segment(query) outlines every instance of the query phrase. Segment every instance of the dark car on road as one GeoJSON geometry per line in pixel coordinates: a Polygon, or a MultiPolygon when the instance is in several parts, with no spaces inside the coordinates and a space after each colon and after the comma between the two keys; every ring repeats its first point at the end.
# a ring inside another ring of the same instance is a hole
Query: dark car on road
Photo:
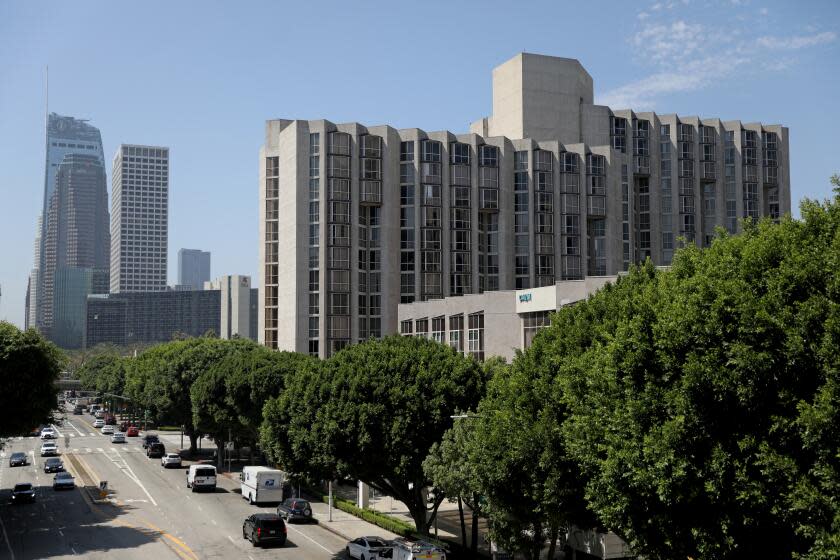
{"type": "Polygon", "coordinates": [[[60,472],[64,471],[64,467],[63,463],[61,459],[56,457],[46,459],[44,466],[44,473],[51,473],[60,472]]]}
{"type": "Polygon", "coordinates": [[[23,466],[27,465],[27,457],[25,453],[19,452],[15,452],[10,456],[9,465],[11,467],[19,466],[23,466]]]}
{"type": "Polygon", "coordinates": [[[104,416],[105,425],[111,425],[116,426],[117,424],[117,420],[115,415],[109,413],[104,416]]]}
{"type": "Polygon", "coordinates": [[[60,472],[55,475],[53,482],[53,490],[67,489],[71,489],[75,488],[75,482],[74,478],[70,473],[64,472],[60,472]]]}
{"type": "Polygon", "coordinates": [[[17,504],[27,502],[35,502],[35,493],[33,485],[30,483],[19,483],[14,486],[11,497],[12,503],[17,504]]]}
{"type": "Polygon", "coordinates": [[[165,453],[165,445],[159,442],[154,442],[147,446],[146,451],[147,457],[154,458],[161,458],[165,453]]]}
{"type": "Polygon", "coordinates": [[[155,434],[148,434],[142,437],[142,445],[144,449],[149,447],[150,444],[159,442],[159,437],[155,434]]]}
{"type": "Polygon", "coordinates": [[[311,506],[308,501],[298,498],[289,498],[277,506],[277,515],[288,521],[299,521],[308,522],[312,520],[312,511],[311,506]]]}
{"type": "Polygon", "coordinates": [[[242,529],[243,538],[249,540],[253,546],[261,546],[267,544],[276,544],[281,546],[285,544],[287,535],[287,530],[284,521],[278,515],[269,513],[261,513],[259,514],[254,514],[245,519],[242,529]]]}

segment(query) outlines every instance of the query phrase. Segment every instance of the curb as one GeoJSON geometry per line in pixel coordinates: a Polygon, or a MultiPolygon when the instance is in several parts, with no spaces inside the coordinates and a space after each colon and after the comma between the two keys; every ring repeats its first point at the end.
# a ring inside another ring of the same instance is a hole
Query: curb
{"type": "Polygon", "coordinates": [[[339,530],[332,526],[330,521],[321,522],[321,520],[313,519],[318,526],[348,541],[354,540],[339,530]]]}

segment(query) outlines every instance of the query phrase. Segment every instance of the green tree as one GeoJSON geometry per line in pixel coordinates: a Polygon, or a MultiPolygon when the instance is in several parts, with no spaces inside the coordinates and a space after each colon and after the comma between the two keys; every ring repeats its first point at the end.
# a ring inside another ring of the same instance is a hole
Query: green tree
{"type": "Polygon", "coordinates": [[[451,501],[457,501],[458,505],[463,546],[476,554],[478,549],[479,517],[484,515],[481,510],[480,487],[474,461],[467,451],[475,448],[472,444],[473,413],[459,414],[453,426],[445,432],[441,441],[432,445],[428,456],[423,463],[424,472],[433,485],[436,493],[441,493],[451,501]],[[463,506],[465,502],[472,512],[471,537],[468,543],[463,506]]]}
{"type": "MultiPolygon", "coordinates": [[[[431,447],[452,424],[451,416],[456,411],[475,407],[484,389],[484,376],[477,362],[459,355],[452,349],[430,340],[394,336],[378,341],[370,341],[348,347],[324,362],[305,363],[287,381],[286,389],[279,398],[269,400],[266,405],[262,439],[264,451],[288,469],[323,479],[353,477],[405,503],[419,531],[426,532],[433,518],[429,518],[424,488],[429,484],[421,466],[431,447]]],[[[432,509],[433,515],[442,498],[438,496],[432,509]]]]}
{"type": "Polygon", "coordinates": [[[81,367],[77,370],[76,375],[85,389],[98,391],[103,393],[122,394],[125,389],[126,367],[130,358],[122,358],[115,349],[111,351],[99,353],[87,358],[81,367]]]}
{"type": "Polygon", "coordinates": [[[28,432],[39,425],[48,422],[57,405],[57,389],[55,384],[65,358],[55,346],[44,339],[33,329],[22,331],[8,322],[0,322],[0,411],[0,437],[17,436],[28,432]]]}
{"type": "Polygon", "coordinates": [[[840,192],[833,200],[822,203],[807,201],[801,206],[802,220],[783,218],[779,224],[746,222],[741,236],[722,235],[705,251],[691,245],[676,254],[671,271],[661,272],[646,264],[580,304],[561,309],[522,358],[533,361],[551,387],[537,399],[541,405],[537,418],[553,416],[568,452],[583,468],[587,501],[599,518],[646,558],[836,558],[840,556],[840,458],[838,451],[840,374],[840,192]]]}

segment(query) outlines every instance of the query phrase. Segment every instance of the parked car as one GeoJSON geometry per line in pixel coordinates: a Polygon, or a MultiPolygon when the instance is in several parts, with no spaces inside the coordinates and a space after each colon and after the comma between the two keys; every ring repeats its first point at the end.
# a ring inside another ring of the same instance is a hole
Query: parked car
{"type": "Polygon", "coordinates": [[[36,497],[33,485],[27,482],[28,483],[19,483],[15,485],[12,491],[11,499],[12,503],[17,504],[27,502],[34,502],[36,497]]]}
{"type": "Polygon", "coordinates": [[[53,480],[53,490],[68,489],[73,489],[75,486],[75,482],[74,478],[70,473],[66,472],[61,472],[56,474],[53,480]]]}
{"type": "Polygon", "coordinates": [[[102,434],[107,435],[114,434],[116,430],[114,426],[113,425],[109,425],[105,424],[107,425],[102,426],[101,431],[102,434]]]}
{"type": "Polygon", "coordinates": [[[387,543],[385,539],[374,536],[361,537],[349,542],[346,548],[347,558],[362,559],[369,560],[383,558],[391,558],[393,551],[393,547],[387,543]]]}
{"type": "Polygon", "coordinates": [[[151,445],[146,448],[146,453],[147,457],[152,458],[162,458],[166,453],[164,444],[158,442],[151,445]]]}
{"type": "Polygon", "coordinates": [[[111,443],[125,443],[126,441],[125,434],[122,432],[114,432],[111,437],[111,443]]]}
{"type": "Polygon", "coordinates": [[[50,427],[46,427],[41,430],[40,435],[40,439],[44,440],[49,439],[54,439],[57,437],[54,429],[50,427]]]}
{"type": "Polygon", "coordinates": [[[161,456],[161,463],[162,467],[166,468],[175,467],[180,468],[182,465],[182,463],[180,455],[175,453],[169,453],[161,456]]]}
{"type": "Polygon", "coordinates": [[[103,419],[98,419],[93,422],[93,427],[98,429],[103,427],[105,424],[105,423],[103,419]]]}
{"type": "Polygon", "coordinates": [[[312,511],[311,506],[308,501],[298,498],[289,498],[277,506],[277,514],[289,522],[294,521],[299,521],[310,522],[312,519],[312,511]]]}
{"type": "Polygon", "coordinates": [[[50,456],[54,456],[58,454],[58,449],[56,443],[51,441],[46,441],[48,442],[43,443],[40,450],[40,453],[42,457],[50,456]]]}
{"type": "Polygon", "coordinates": [[[28,460],[26,454],[21,452],[15,452],[10,456],[10,460],[9,465],[11,467],[19,466],[23,466],[27,465],[28,460]]]}
{"type": "Polygon", "coordinates": [[[254,514],[245,519],[242,530],[243,538],[249,540],[253,546],[261,546],[267,544],[277,544],[281,546],[285,544],[287,533],[286,527],[284,522],[280,517],[275,514],[267,513],[254,514]]]}
{"type": "Polygon", "coordinates": [[[136,426],[129,426],[125,432],[127,437],[138,437],[139,435],[139,428],[136,426]]]}
{"type": "Polygon", "coordinates": [[[64,471],[64,467],[63,463],[61,459],[56,457],[52,457],[47,459],[44,464],[44,472],[47,473],[59,472],[64,471]]]}
{"type": "Polygon", "coordinates": [[[142,439],[142,444],[143,448],[147,448],[151,443],[155,443],[159,442],[159,437],[155,434],[145,434],[142,439]]]}

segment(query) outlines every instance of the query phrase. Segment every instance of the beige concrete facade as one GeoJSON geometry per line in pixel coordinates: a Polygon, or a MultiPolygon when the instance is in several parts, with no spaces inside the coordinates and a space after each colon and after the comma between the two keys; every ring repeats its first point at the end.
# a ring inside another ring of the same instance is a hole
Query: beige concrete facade
{"type": "Polygon", "coordinates": [[[591,276],[584,279],[558,282],[554,285],[522,290],[504,290],[400,305],[397,311],[401,335],[408,336],[421,336],[449,345],[458,351],[481,360],[495,356],[503,357],[509,362],[513,359],[517,350],[527,349],[538,330],[550,324],[550,314],[563,307],[584,300],[608,283],[617,281],[615,276],[591,276]]]}
{"type": "Polygon", "coordinates": [[[347,344],[398,331],[397,305],[493,291],[552,286],[559,281],[616,274],[649,257],[657,265],[668,265],[682,237],[703,246],[710,243],[717,225],[737,233],[743,217],[780,216],[790,211],[788,131],[784,126],[616,110],[593,104],[593,80],[577,60],[522,53],[493,71],[493,115],[472,124],[470,134],[333,123],[323,120],[268,120],[265,141],[260,153],[260,275],[259,339],[270,347],[328,356],[347,344]]]}

